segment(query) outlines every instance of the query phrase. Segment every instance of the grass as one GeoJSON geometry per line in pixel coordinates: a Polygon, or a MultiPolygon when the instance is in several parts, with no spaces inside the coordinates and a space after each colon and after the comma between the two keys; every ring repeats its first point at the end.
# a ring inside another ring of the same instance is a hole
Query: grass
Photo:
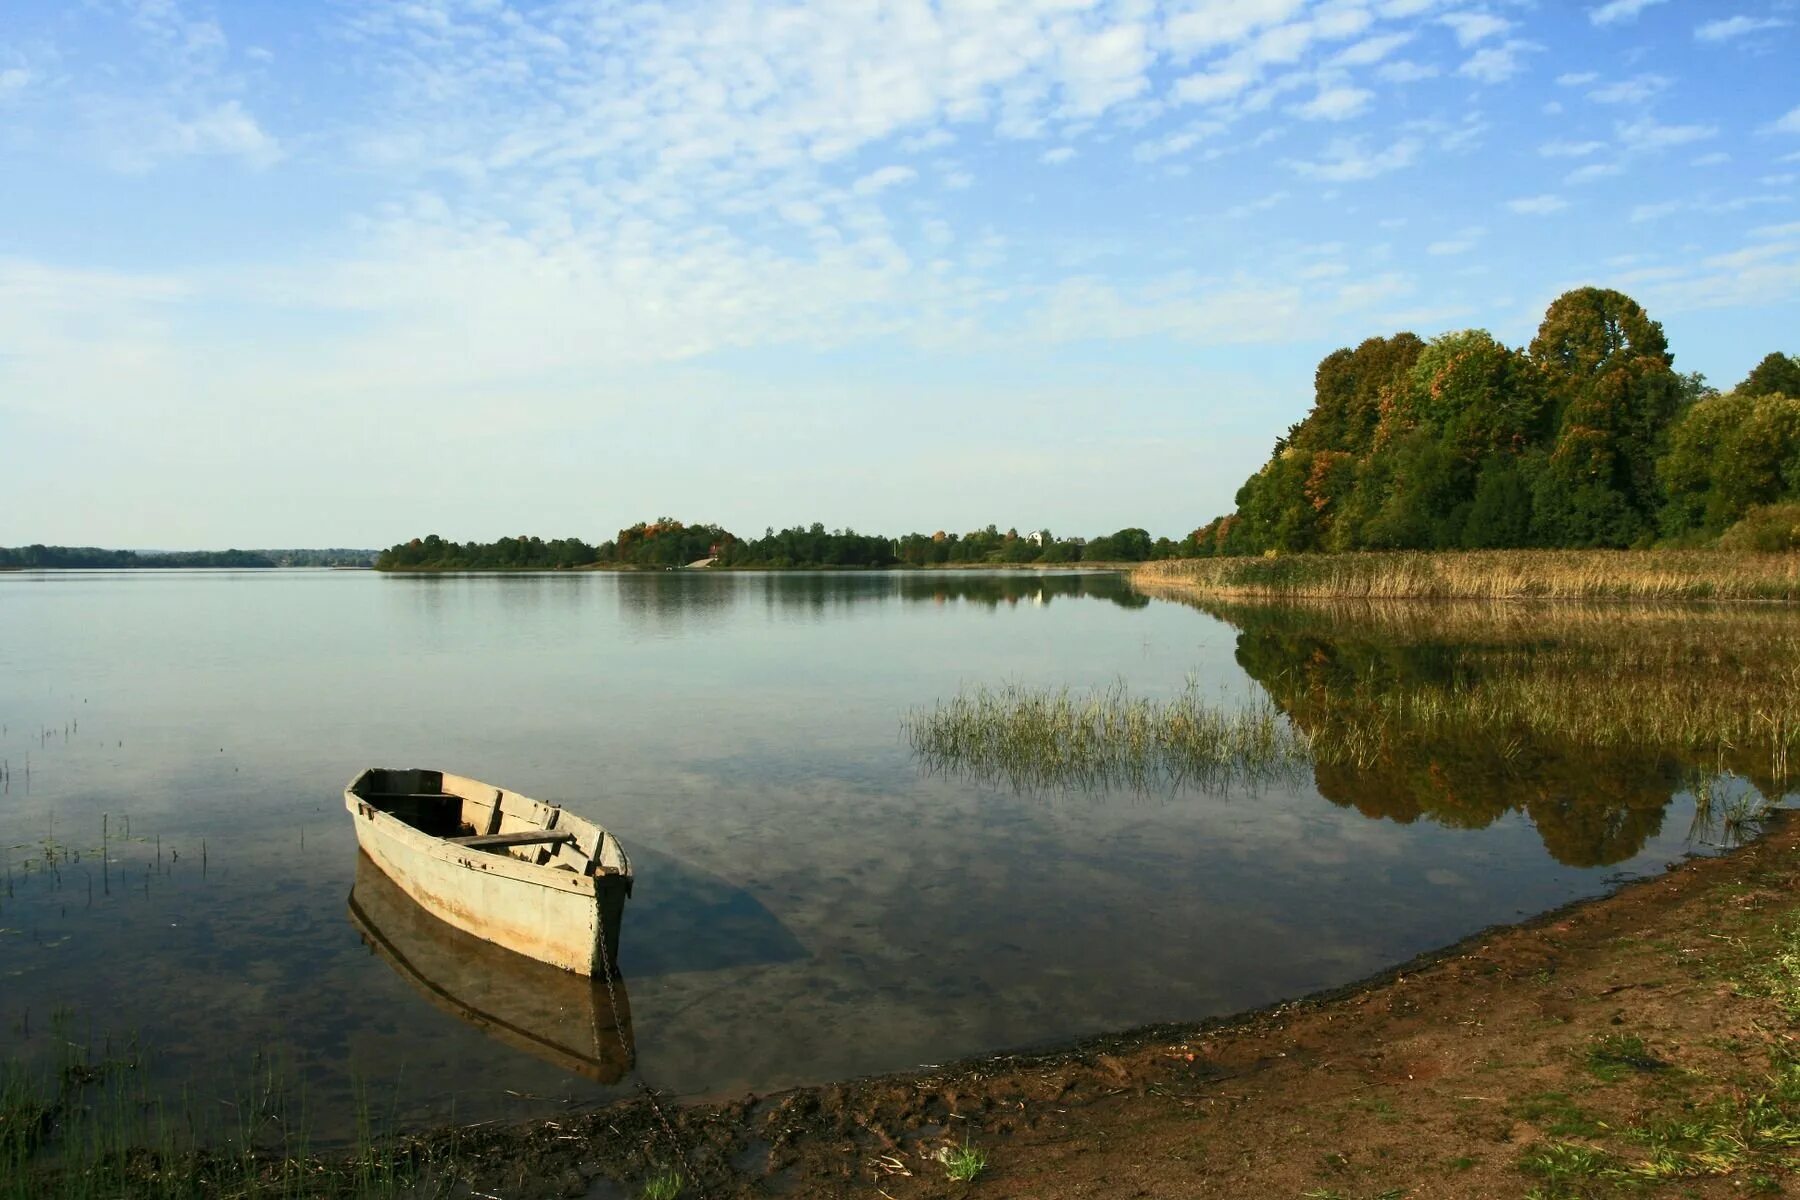
{"type": "Polygon", "coordinates": [[[1348,597],[1368,599],[1510,599],[1704,601],[1800,601],[1800,553],[1764,554],[1717,550],[1589,551],[1517,550],[1450,552],[1373,552],[1163,561],[1143,564],[1133,572],[1133,582],[1146,590],[1168,589],[1228,597],[1348,597]]]}
{"type": "MultiPolygon", "coordinates": [[[[1639,1035],[1620,1030],[1594,1039],[1579,1052],[1582,1065],[1594,1079],[1583,1095],[1597,1109],[1619,1114],[1608,1119],[1578,1105],[1564,1092],[1544,1092],[1507,1105],[1508,1115],[1536,1124],[1550,1139],[1524,1149],[1513,1165],[1538,1182],[1528,1196],[1551,1200],[1687,1189],[1703,1179],[1728,1179],[1736,1194],[1780,1194],[1784,1179],[1800,1167],[1800,1058],[1784,1030],[1771,1029],[1762,1073],[1715,1080],[1658,1059],[1639,1035]],[[1634,1083],[1654,1074],[1658,1083],[1634,1083]]],[[[1742,928],[1746,936],[1723,939],[1730,948],[1726,974],[1737,979],[1741,993],[1768,997],[1790,1014],[1800,977],[1800,909],[1790,909],[1742,928]]],[[[1748,1065],[1754,1047],[1734,1041],[1732,1058],[1748,1065]]]]}
{"type": "Polygon", "coordinates": [[[960,1147],[953,1147],[945,1154],[944,1163],[947,1178],[953,1182],[972,1182],[984,1172],[988,1164],[988,1157],[986,1151],[972,1146],[965,1141],[960,1147]]]}
{"type": "Polygon", "coordinates": [[[647,1180],[641,1193],[642,1200],[674,1200],[682,1194],[687,1184],[680,1172],[669,1169],[660,1171],[647,1180]]]}
{"type": "Polygon", "coordinates": [[[1585,1052],[1585,1065],[1589,1072],[1604,1082],[1614,1082],[1627,1077],[1634,1072],[1652,1072],[1667,1069],[1669,1064],[1651,1054],[1642,1038],[1634,1034],[1612,1033],[1595,1040],[1585,1052]]]}
{"type": "Polygon", "coordinates": [[[1212,704],[1193,681],[1173,699],[1159,700],[1133,695],[1122,683],[1095,692],[1035,688],[1014,684],[966,689],[931,709],[910,713],[903,724],[915,752],[928,766],[984,780],[1009,779],[1015,786],[1148,787],[1161,786],[1218,786],[1270,778],[1306,764],[1309,745],[1270,702],[1259,699],[1239,708],[1212,704]]]}

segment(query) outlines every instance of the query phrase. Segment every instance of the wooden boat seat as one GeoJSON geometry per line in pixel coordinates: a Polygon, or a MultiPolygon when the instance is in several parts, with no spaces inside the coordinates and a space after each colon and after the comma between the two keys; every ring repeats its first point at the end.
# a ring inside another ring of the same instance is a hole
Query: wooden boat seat
{"type": "Polygon", "coordinates": [[[456,837],[443,839],[450,844],[476,849],[490,849],[539,844],[553,844],[572,843],[576,840],[574,833],[539,830],[518,831],[518,832],[456,837]]]}

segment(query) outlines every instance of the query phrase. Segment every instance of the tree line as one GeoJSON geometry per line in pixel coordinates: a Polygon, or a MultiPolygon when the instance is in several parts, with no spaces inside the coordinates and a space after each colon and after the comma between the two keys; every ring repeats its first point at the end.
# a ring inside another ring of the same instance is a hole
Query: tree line
{"type": "Polygon", "coordinates": [[[372,551],[352,549],[305,549],[194,551],[137,551],[35,544],[16,548],[0,547],[0,569],[158,569],[181,568],[261,568],[339,566],[372,566],[374,556],[372,551]]]}
{"type": "Polygon", "coordinates": [[[586,566],[657,568],[683,566],[711,559],[720,567],[750,569],[867,568],[1136,561],[1177,555],[1181,544],[1166,538],[1152,539],[1144,529],[1130,528],[1092,539],[1053,536],[1049,531],[1000,530],[994,524],[969,533],[916,532],[897,538],[845,528],[829,530],[821,523],[782,529],[767,528],[761,537],[740,537],[716,524],[686,524],[669,516],[621,529],[615,537],[593,546],[576,537],[546,541],[527,535],[486,543],[449,541],[433,535],[393,546],[377,555],[376,568],[386,570],[557,569],[586,566]]]}
{"type": "Polygon", "coordinates": [[[1721,395],[1698,374],[1678,374],[1661,325],[1621,292],[1590,287],[1568,292],[1553,302],[1528,348],[1508,348],[1482,329],[1446,333],[1428,342],[1404,332],[1333,352],[1318,365],[1313,409],[1276,442],[1269,460],[1236,492],[1237,511],[1214,520],[1183,539],[1183,556],[1375,549],[1571,548],[1717,544],[1744,549],[1781,549],[1800,545],[1800,362],[1782,353],[1770,353],[1740,385],[1721,395]]]}

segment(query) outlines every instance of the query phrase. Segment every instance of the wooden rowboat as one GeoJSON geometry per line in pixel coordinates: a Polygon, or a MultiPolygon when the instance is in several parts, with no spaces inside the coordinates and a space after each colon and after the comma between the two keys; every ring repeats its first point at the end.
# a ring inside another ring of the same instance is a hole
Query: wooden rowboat
{"type": "Polygon", "coordinates": [[[584,976],[615,973],[623,906],[632,889],[632,866],[616,838],[602,828],[563,809],[471,779],[431,770],[370,768],[357,776],[344,790],[362,851],[409,897],[434,916],[467,933],[520,954],[584,976]]]}

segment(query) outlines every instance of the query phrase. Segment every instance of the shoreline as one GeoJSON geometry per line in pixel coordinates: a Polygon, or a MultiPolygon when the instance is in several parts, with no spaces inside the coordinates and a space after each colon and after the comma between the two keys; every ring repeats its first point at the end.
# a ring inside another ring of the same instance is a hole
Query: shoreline
{"type": "MultiPolygon", "coordinates": [[[[981,1056],[935,1067],[716,1102],[664,1105],[710,1195],[733,1197],[784,1193],[841,1197],[1298,1195],[1345,1181],[1358,1196],[1397,1187],[1406,1195],[1474,1197],[1525,1193],[1533,1184],[1529,1155],[1556,1142],[1575,1111],[1616,1099],[1635,1112],[1680,1069],[1696,1091],[1743,1092],[1788,1041],[1780,1003],[1719,979],[1760,972],[1754,945],[1799,920],[1800,822],[1783,817],[1758,841],[1511,924],[1492,927],[1347,985],[1216,1019],[1150,1025],[1040,1049],[981,1056]],[[946,1180],[940,1156],[965,1143],[987,1151],[989,1167],[972,1185],[946,1180]],[[1594,1047],[1636,1037],[1644,1064],[1594,1074],[1594,1047]],[[1698,1044],[1712,1028],[1762,1031],[1764,1044],[1720,1053],[1698,1044]],[[1707,957],[1724,975],[1699,980],[1704,1006],[1673,994],[1707,957]],[[1736,925],[1714,913],[1707,935],[1692,932],[1693,916],[1742,897],[1736,925]],[[1445,1121],[1490,1110],[1456,1145],[1443,1142],[1445,1121]],[[1659,992],[1657,1011],[1631,1015],[1633,998],[1659,992]],[[1418,1098],[1424,1133],[1396,1113],[1418,1098]],[[1361,1137],[1346,1137],[1346,1123],[1369,1127],[1361,1137]],[[1495,1086],[1510,1068],[1520,1085],[1495,1086]],[[1743,1077],[1718,1070],[1735,1058],[1743,1077]],[[1370,1140],[1391,1144],[1371,1155],[1370,1140]]],[[[578,1164],[592,1138],[645,1177],[673,1160],[647,1103],[633,1100],[564,1122],[497,1129],[458,1146],[500,1163],[578,1164]]],[[[1771,1164],[1753,1156],[1716,1178],[1733,1194],[1771,1164]]],[[[1634,1144],[1588,1130],[1586,1142],[1634,1144]]],[[[500,1187],[506,1166],[475,1179],[500,1187]]],[[[526,1197],[559,1194],[549,1187],[506,1193],[526,1197]]],[[[439,1131],[420,1144],[442,1146],[451,1135],[439,1131]]]]}
{"type": "MultiPolygon", "coordinates": [[[[1669,1178],[1682,1195],[1741,1195],[1792,1173],[1791,1144],[1743,1136],[1727,1162],[1672,1143],[1655,1160],[1644,1143],[1663,1122],[1709,1114],[1777,1113],[1800,1136],[1800,1069],[1793,1067],[1793,1019],[1800,1011],[1800,822],[1781,813],[1757,841],[1510,924],[1492,927],[1340,987],[1213,1019],[1158,1024],[907,1071],[728,1099],[628,1100],[550,1120],[433,1129],[398,1138],[380,1151],[427,1194],[488,1194],[523,1200],[572,1195],[638,1197],[648,1179],[674,1168],[690,1178],[683,1196],[994,1197],[1521,1195],[1577,1162],[1588,1185],[1669,1178]],[[983,1151],[987,1166],[972,1183],[949,1181],[942,1156],[963,1145],[983,1151]]],[[[342,1178],[365,1159],[322,1157],[312,1178],[342,1178]]],[[[1565,1179],[1544,1196],[1588,1194],[1565,1179]]]]}

